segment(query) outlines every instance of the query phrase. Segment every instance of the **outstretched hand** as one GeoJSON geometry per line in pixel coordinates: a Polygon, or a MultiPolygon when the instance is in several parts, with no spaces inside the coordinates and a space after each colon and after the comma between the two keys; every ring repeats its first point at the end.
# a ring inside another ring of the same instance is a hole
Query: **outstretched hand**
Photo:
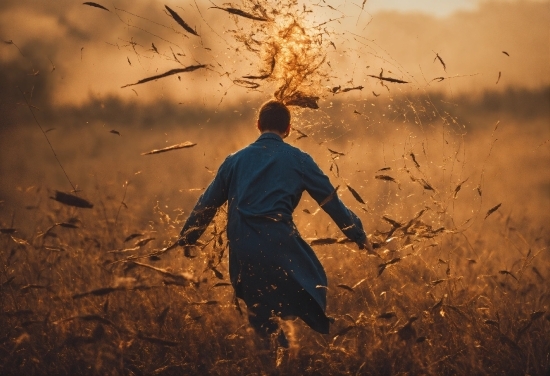
{"type": "Polygon", "coordinates": [[[374,247],[367,237],[362,244],[359,244],[359,249],[364,249],[368,252],[367,253],[380,257],[380,255],[376,252],[374,251],[374,247]]]}

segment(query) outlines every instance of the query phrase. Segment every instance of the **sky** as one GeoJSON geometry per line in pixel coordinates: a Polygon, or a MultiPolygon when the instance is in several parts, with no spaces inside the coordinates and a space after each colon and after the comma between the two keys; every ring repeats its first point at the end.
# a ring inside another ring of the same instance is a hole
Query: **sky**
{"type": "Polygon", "coordinates": [[[440,17],[448,16],[457,11],[472,11],[476,9],[479,1],[475,0],[400,0],[369,0],[365,3],[366,9],[373,13],[381,11],[415,12],[428,14],[440,17]]]}
{"type": "MultiPolygon", "coordinates": [[[[50,3],[34,0],[3,0],[0,7],[0,63],[3,68],[4,91],[22,87],[38,96],[42,92],[55,104],[81,104],[94,97],[115,96],[128,101],[153,102],[160,99],[168,99],[181,103],[230,103],[248,95],[270,95],[277,90],[278,82],[264,82],[257,88],[241,84],[243,76],[256,75],[265,70],[265,50],[253,54],[243,42],[243,36],[257,38],[261,33],[276,34],[280,29],[241,17],[232,16],[202,0],[156,2],[120,0],[108,3],[100,1],[109,11],[67,0],[50,3]],[[204,63],[207,68],[132,86],[128,85],[169,70],[204,63]],[[163,6],[168,5],[196,30],[199,37],[186,32],[170,16],[163,6]]],[[[305,27],[322,25],[318,53],[326,57],[316,84],[320,87],[365,87],[352,94],[366,97],[390,88],[382,86],[376,78],[382,71],[385,76],[407,81],[408,85],[390,85],[393,91],[438,90],[451,94],[518,87],[533,88],[550,84],[550,1],[514,1],[368,0],[364,1],[327,0],[320,2],[299,2],[305,27]]]]}

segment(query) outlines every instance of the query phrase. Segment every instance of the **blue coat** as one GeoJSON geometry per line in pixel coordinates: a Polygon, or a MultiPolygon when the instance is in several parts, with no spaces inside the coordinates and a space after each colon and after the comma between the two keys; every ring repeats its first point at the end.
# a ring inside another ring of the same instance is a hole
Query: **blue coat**
{"type": "Polygon", "coordinates": [[[220,167],[215,178],[201,196],[181,231],[182,240],[180,244],[194,245],[215,215],[218,208],[228,200],[228,213],[227,234],[229,249],[229,265],[230,279],[238,297],[244,300],[248,307],[262,304],[282,317],[291,316],[301,317],[310,327],[322,333],[328,333],[329,320],[325,314],[327,277],[322,265],[309,245],[302,239],[295,226],[292,214],[305,190],[319,203],[349,239],[358,243],[364,242],[366,236],[359,218],[342,203],[329,179],[308,154],[284,142],[281,137],[273,133],[263,133],[254,143],[227,157],[220,167]]]}

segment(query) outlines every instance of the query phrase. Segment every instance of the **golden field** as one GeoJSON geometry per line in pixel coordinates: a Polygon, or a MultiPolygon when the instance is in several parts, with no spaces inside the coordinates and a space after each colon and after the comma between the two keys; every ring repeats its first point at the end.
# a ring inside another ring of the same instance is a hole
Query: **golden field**
{"type": "Polygon", "coordinates": [[[312,242],[329,275],[328,313],[336,319],[329,336],[317,334],[298,321],[283,322],[292,342],[290,350],[266,353],[256,349],[243,302],[237,310],[228,281],[224,215],[222,210],[188,259],[180,248],[152,259],[146,256],[174,241],[184,220],[225,156],[255,140],[255,109],[261,104],[205,110],[163,103],[137,108],[114,99],[95,99],[85,106],[34,109],[45,133],[66,173],[66,177],[26,106],[18,107],[1,131],[0,238],[0,374],[158,374],[261,375],[265,374],[348,375],[547,374],[550,366],[550,261],[549,244],[550,158],[548,89],[537,91],[511,91],[470,98],[430,94],[382,96],[365,101],[351,94],[324,100],[319,110],[295,110],[293,124],[295,130],[286,141],[310,153],[339,189],[340,198],[360,216],[373,241],[380,244],[380,258],[358,251],[354,245],[335,241],[343,235],[306,193],[294,216],[302,236],[312,242]],[[76,208],[53,200],[56,190],[71,193],[70,181],[78,187],[76,194],[92,203],[94,208],[76,208]],[[186,141],[197,143],[190,148],[153,155],[139,154],[186,141]]]}

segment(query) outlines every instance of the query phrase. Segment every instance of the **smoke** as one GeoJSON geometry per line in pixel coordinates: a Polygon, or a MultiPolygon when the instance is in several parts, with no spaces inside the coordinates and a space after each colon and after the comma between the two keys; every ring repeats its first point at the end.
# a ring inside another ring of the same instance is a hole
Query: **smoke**
{"type": "MultiPolygon", "coordinates": [[[[258,3],[270,17],[280,19],[292,10],[293,18],[287,17],[285,22],[267,23],[232,14],[203,2],[167,3],[199,36],[186,32],[170,15],[161,2],[132,2],[102,3],[109,11],[69,1],[50,3],[29,0],[21,2],[9,0],[0,4],[0,35],[5,43],[0,44],[0,79],[3,85],[2,103],[16,103],[20,97],[17,87],[52,105],[67,104],[81,105],[91,98],[114,96],[127,102],[152,103],[162,98],[178,103],[208,106],[233,105],[283,92],[289,95],[297,91],[328,98],[333,87],[364,87],[353,94],[368,100],[373,94],[411,90],[443,91],[451,94],[509,88],[516,86],[532,89],[550,84],[550,47],[547,42],[547,26],[550,21],[548,2],[484,2],[474,11],[463,11],[441,18],[415,13],[385,12],[370,14],[368,3],[361,9],[346,2],[332,6],[321,4],[298,5],[293,2],[272,4],[266,1],[258,3]],[[208,64],[208,69],[169,77],[142,85],[121,89],[124,85],[174,69],[197,64],[208,64]],[[385,87],[374,77],[381,73],[411,82],[408,87],[385,87]],[[264,80],[243,79],[243,76],[270,75],[264,80]],[[292,64],[292,56],[302,58],[292,64]],[[317,75],[305,74],[313,68],[317,75]],[[446,63],[445,70],[436,56],[446,63]]],[[[244,1],[242,9],[260,14],[259,8],[244,1]]]]}

